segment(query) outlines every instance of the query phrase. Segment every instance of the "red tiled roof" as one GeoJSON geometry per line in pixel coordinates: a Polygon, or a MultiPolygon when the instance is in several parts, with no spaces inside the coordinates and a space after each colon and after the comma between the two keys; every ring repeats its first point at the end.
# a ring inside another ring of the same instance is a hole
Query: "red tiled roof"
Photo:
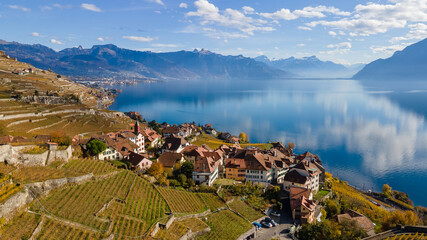
{"type": "Polygon", "coordinates": [[[228,158],[226,161],[226,165],[225,163],[226,168],[237,168],[246,169],[246,164],[244,159],[234,158],[228,158]]]}
{"type": "Polygon", "coordinates": [[[164,166],[164,167],[173,168],[176,163],[181,160],[182,156],[182,154],[180,153],[166,152],[161,154],[158,160],[158,162],[164,166]]]}

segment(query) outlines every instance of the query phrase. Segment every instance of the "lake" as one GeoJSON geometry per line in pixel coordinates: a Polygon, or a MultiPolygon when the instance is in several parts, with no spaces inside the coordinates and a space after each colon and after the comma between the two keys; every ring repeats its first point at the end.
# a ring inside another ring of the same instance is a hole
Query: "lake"
{"type": "Polygon", "coordinates": [[[307,151],[318,154],[327,170],[336,176],[359,188],[380,191],[383,184],[388,183],[393,189],[407,192],[416,205],[427,206],[427,124],[425,120],[427,113],[427,82],[392,82],[382,81],[365,83],[354,80],[335,80],[313,79],[311,80],[255,80],[175,81],[141,84],[134,86],[119,86],[123,91],[109,109],[121,111],[138,111],[148,120],[180,124],[185,122],[210,123],[219,131],[226,131],[238,136],[240,132],[245,132],[250,138],[251,142],[281,141],[285,143],[295,141],[297,154],[307,151]]]}

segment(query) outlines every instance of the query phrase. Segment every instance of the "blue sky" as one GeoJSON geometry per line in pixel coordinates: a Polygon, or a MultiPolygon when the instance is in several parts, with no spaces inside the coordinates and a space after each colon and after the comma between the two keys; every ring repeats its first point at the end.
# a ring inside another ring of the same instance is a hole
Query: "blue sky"
{"type": "Polygon", "coordinates": [[[39,43],[59,50],[80,45],[87,48],[93,45],[112,43],[120,47],[138,50],[163,51],[192,50],[196,48],[204,48],[218,53],[254,57],[262,54],[272,58],[302,57],[315,55],[322,59],[348,64],[369,62],[378,58],[389,57],[395,51],[427,37],[427,0],[382,0],[372,1],[340,0],[264,0],[260,1],[242,0],[199,0],[195,1],[173,0],[122,0],[118,1],[96,0],[71,1],[59,0],[3,0],[0,4],[0,39],[32,44],[39,43]]]}

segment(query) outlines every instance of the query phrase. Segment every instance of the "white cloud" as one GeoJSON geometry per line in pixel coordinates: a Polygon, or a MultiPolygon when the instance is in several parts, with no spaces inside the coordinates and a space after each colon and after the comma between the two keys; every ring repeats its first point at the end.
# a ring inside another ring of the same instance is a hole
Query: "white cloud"
{"type": "Polygon", "coordinates": [[[337,33],[333,31],[329,31],[328,35],[329,33],[329,35],[334,37],[337,36],[337,33]]]}
{"type": "Polygon", "coordinates": [[[161,5],[165,6],[164,5],[164,4],[162,0],[146,0],[149,2],[155,3],[161,5]]]}
{"type": "Polygon", "coordinates": [[[127,39],[132,41],[145,42],[150,42],[154,40],[156,40],[156,38],[149,37],[135,36],[124,36],[121,38],[127,39]]]}
{"type": "Polygon", "coordinates": [[[44,6],[40,9],[43,11],[48,11],[54,9],[50,6],[44,6]]]}
{"type": "Polygon", "coordinates": [[[300,47],[302,47],[306,45],[304,43],[300,43],[296,45],[300,47]]]}
{"type": "Polygon", "coordinates": [[[179,6],[181,8],[188,8],[188,5],[185,3],[180,3],[179,6]]]}
{"type": "Polygon", "coordinates": [[[375,53],[386,53],[388,54],[396,52],[394,51],[399,51],[405,48],[408,45],[391,45],[389,46],[371,46],[370,49],[375,53]]]}
{"type": "Polygon", "coordinates": [[[51,39],[50,42],[54,44],[64,45],[64,43],[55,39],[51,39]]]}
{"type": "Polygon", "coordinates": [[[348,16],[352,13],[342,11],[334,7],[328,7],[321,5],[314,7],[307,6],[309,7],[304,7],[303,9],[299,9],[292,11],[288,9],[284,8],[272,13],[260,13],[260,15],[266,18],[269,18],[279,20],[292,20],[296,19],[300,17],[309,18],[323,18],[327,16],[324,14],[329,14],[341,16],[348,16]]]}
{"type": "Polygon", "coordinates": [[[168,44],[156,43],[151,45],[154,47],[169,48],[174,48],[178,46],[175,44],[168,44]]]}
{"type": "Polygon", "coordinates": [[[198,0],[194,2],[194,4],[198,11],[189,12],[185,15],[191,17],[199,17],[201,20],[200,25],[212,25],[216,24],[222,26],[230,28],[237,29],[244,33],[248,35],[253,35],[255,31],[270,32],[276,30],[270,26],[266,26],[267,22],[261,19],[256,19],[247,16],[242,12],[238,10],[228,8],[222,11],[219,10],[215,5],[211,3],[207,0],[198,0]]]}
{"type": "Polygon", "coordinates": [[[37,32],[33,32],[32,34],[31,32],[31,36],[35,37],[39,37],[41,35],[37,32]]]}
{"type": "Polygon", "coordinates": [[[102,37],[98,37],[97,40],[103,42],[106,40],[102,37]]]}
{"type": "Polygon", "coordinates": [[[82,6],[80,7],[86,10],[97,12],[101,12],[102,10],[95,5],[93,4],[83,3],[79,6],[82,6]]]}
{"type": "Polygon", "coordinates": [[[242,8],[244,13],[247,14],[253,14],[255,11],[255,9],[249,6],[243,6],[242,8]]]}
{"type": "Polygon", "coordinates": [[[290,11],[289,9],[282,8],[282,9],[273,13],[260,13],[261,16],[267,18],[279,20],[293,20],[298,18],[298,16],[290,11]]]}
{"type": "Polygon", "coordinates": [[[402,37],[393,37],[390,41],[391,43],[395,43],[403,41],[414,40],[418,40],[422,39],[427,38],[427,25],[422,23],[418,23],[416,24],[412,24],[408,25],[409,29],[410,29],[408,33],[404,36],[402,37]]]}
{"type": "Polygon", "coordinates": [[[298,29],[303,30],[311,31],[312,29],[312,28],[304,26],[299,26],[298,29]]]}
{"type": "Polygon", "coordinates": [[[322,54],[326,54],[330,55],[337,54],[342,54],[347,53],[351,50],[352,46],[353,45],[349,42],[340,42],[342,43],[335,44],[331,44],[327,45],[327,48],[332,49],[334,50],[326,51],[322,51],[318,53],[322,54]]]}
{"type": "Polygon", "coordinates": [[[315,21],[307,24],[308,26],[313,27],[320,25],[337,29],[348,30],[351,36],[367,36],[386,32],[392,29],[406,27],[408,23],[412,23],[427,22],[427,0],[389,0],[389,4],[379,4],[370,2],[366,4],[359,4],[355,6],[354,11],[351,16],[337,20],[329,21],[315,21]]]}
{"type": "Polygon", "coordinates": [[[276,45],[274,48],[275,50],[279,50],[279,49],[276,45]]]}
{"type": "Polygon", "coordinates": [[[31,9],[21,6],[17,5],[9,5],[9,8],[22,11],[25,12],[31,12],[31,9]]]}

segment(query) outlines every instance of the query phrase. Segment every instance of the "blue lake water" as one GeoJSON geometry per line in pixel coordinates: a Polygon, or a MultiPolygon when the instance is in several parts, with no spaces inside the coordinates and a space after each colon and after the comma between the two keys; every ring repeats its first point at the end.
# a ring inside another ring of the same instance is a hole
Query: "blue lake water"
{"type": "Polygon", "coordinates": [[[139,111],[145,119],[178,124],[185,122],[210,123],[220,131],[227,131],[235,135],[245,131],[252,142],[281,141],[285,143],[291,141],[297,144],[296,153],[308,151],[318,154],[329,172],[355,186],[366,189],[381,190],[382,185],[387,183],[394,189],[407,192],[416,205],[427,206],[427,121],[427,82],[361,82],[354,80],[314,80],[274,80],[252,81],[235,80],[197,81],[175,81],[141,84],[134,86],[119,86],[123,91],[109,109],[121,111],[139,111]]]}

